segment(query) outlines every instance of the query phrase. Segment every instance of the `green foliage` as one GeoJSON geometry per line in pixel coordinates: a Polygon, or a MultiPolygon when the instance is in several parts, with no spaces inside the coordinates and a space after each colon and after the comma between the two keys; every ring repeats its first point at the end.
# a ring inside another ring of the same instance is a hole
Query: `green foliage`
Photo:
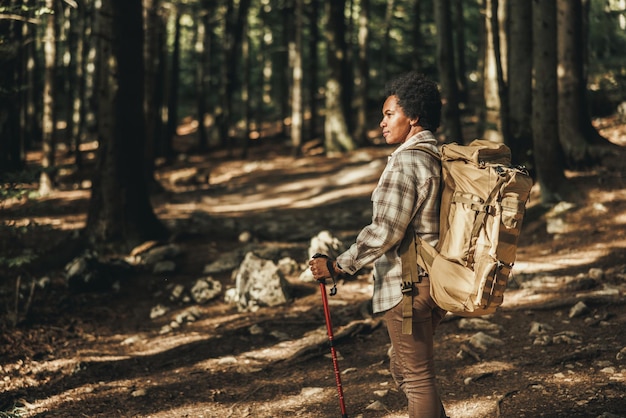
{"type": "Polygon", "coordinates": [[[0,418],[19,418],[23,416],[26,412],[26,410],[24,407],[18,406],[15,403],[12,407],[5,411],[0,410],[0,418]]]}
{"type": "Polygon", "coordinates": [[[28,195],[29,191],[24,185],[36,182],[40,169],[38,168],[30,168],[17,172],[0,172],[0,207],[2,206],[2,202],[7,199],[16,198],[21,198],[28,195]]]}
{"type": "MultiPolygon", "coordinates": [[[[10,269],[16,269],[28,264],[36,258],[36,255],[29,252],[15,254],[18,249],[17,244],[24,235],[37,225],[32,223],[25,225],[17,225],[12,222],[2,222],[0,225],[0,232],[3,237],[9,237],[2,241],[11,244],[11,248],[1,248],[0,263],[0,267],[7,267],[10,269]]],[[[26,185],[35,182],[38,171],[34,169],[28,169],[18,172],[10,172],[0,173],[0,210],[7,199],[19,199],[31,197],[32,189],[27,188],[26,185]]]]}
{"type": "Polygon", "coordinates": [[[623,66],[626,60],[623,52],[626,48],[626,11],[617,7],[615,2],[600,0],[591,1],[591,6],[589,18],[589,63],[596,63],[598,60],[605,64],[612,59],[615,59],[615,65],[619,65],[623,66]]]}
{"type": "Polygon", "coordinates": [[[26,225],[16,225],[10,222],[3,222],[0,226],[0,232],[4,238],[2,242],[12,247],[8,248],[0,247],[0,267],[9,269],[10,270],[18,270],[27,265],[37,258],[37,255],[32,252],[31,250],[27,249],[22,252],[19,244],[17,243],[21,242],[21,238],[38,226],[33,223],[26,225]]]}
{"type": "Polygon", "coordinates": [[[597,91],[603,91],[606,96],[611,97],[614,102],[622,102],[626,96],[626,56],[623,52],[626,48],[626,11],[613,1],[595,0],[591,2],[589,17],[589,37],[588,42],[589,84],[591,89],[597,91]]]}
{"type": "Polygon", "coordinates": [[[6,266],[10,269],[18,269],[29,264],[37,258],[34,254],[25,253],[25,254],[18,255],[14,257],[8,257],[0,256],[0,265],[6,266]]]}

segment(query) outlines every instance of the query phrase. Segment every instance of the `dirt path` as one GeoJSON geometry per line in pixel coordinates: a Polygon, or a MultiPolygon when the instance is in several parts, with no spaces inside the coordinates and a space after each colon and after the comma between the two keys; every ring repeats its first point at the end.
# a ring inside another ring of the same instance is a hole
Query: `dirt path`
{"type": "MultiPolygon", "coordinates": [[[[38,292],[30,312],[32,319],[12,329],[4,320],[0,340],[0,417],[339,417],[340,413],[318,286],[298,280],[299,270],[288,278],[295,290],[293,302],[278,308],[263,308],[253,313],[240,313],[220,299],[204,305],[168,301],[167,292],[173,284],[190,285],[209,263],[240,247],[239,234],[247,231],[257,245],[282,246],[284,254],[304,264],[309,237],[326,228],[348,241],[370,218],[369,196],[389,150],[374,148],[360,151],[344,159],[301,158],[269,154],[256,162],[191,160],[160,174],[169,191],[154,203],[160,217],[179,230],[177,242],[184,249],[175,274],[134,276],[123,282],[117,292],[68,294],[61,271],[49,271],[50,285],[38,292]],[[179,170],[211,165],[210,185],[172,185],[168,180],[179,170]],[[194,318],[166,333],[163,329],[192,308],[194,318]],[[150,320],[150,311],[159,303],[168,307],[167,314],[150,320]]],[[[483,352],[471,344],[478,331],[457,318],[447,318],[436,335],[438,381],[448,414],[453,418],[517,417],[626,417],[626,312],[624,308],[626,285],[626,187],[623,164],[621,169],[572,174],[572,182],[581,190],[581,200],[559,215],[533,206],[525,223],[515,273],[503,309],[488,320],[492,327],[482,332],[500,341],[483,352]],[[584,313],[571,317],[571,307],[582,301],[588,306],[584,313]]],[[[406,402],[389,375],[387,352],[389,341],[380,319],[362,314],[371,294],[371,281],[366,274],[340,283],[338,295],[331,298],[331,313],[334,324],[346,404],[350,417],[403,418],[406,402]]],[[[70,225],[84,223],[84,213],[64,214],[41,210],[37,206],[8,208],[5,217],[36,219],[70,225]]],[[[85,192],[59,192],[43,206],[49,209],[65,199],[88,199],[85,192]]],[[[3,282],[0,297],[9,304],[14,294],[14,281],[3,282]]],[[[227,288],[234,284],[229,273],[215,276],[227,288]]],[[[51,239],[45,228],[29,243],[51,239]]]]}

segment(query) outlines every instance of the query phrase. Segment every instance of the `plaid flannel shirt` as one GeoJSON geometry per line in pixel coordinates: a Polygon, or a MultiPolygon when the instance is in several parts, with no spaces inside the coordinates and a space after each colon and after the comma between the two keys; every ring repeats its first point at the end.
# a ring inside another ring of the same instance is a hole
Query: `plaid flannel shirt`
{"type": "Polygon", "coordinates": [[[372,195],[373,211],[372,222],[359,232],[355,242],[348,250],[337,257],[337,261],[342,270],[350,274],[354,274],[365,265],[374,262],[374,280],[373,311],[376,313],[385,311],[397,305],[401,300],[402,270],[401,259],[397,252],[411,220],[416,234],[434,246],[438,242],[439,217],[440,163],[427,153],[417,150],[406,150],[412,146],[418,144],[438,152],[436,139],[430,131],[421,131],[401,145],[390,156],[386,166],[372,195]]]}

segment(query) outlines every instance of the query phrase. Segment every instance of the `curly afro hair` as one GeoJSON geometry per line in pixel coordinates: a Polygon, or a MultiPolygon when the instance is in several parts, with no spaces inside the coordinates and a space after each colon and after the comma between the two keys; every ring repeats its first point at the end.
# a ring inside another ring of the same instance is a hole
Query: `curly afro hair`
{"type": "Polygon", "coordinates": [[[442,103],[440,93],[436,83],[426,78],[423,74],[415,72],[409,72],[390,81],[386,86],[385,93],[386,97],[394,95],[398,98],[398,103],[406,115],[411,119],[419,118],[418,124],[424,128],[434,133],[440,125],[442,103]]]}

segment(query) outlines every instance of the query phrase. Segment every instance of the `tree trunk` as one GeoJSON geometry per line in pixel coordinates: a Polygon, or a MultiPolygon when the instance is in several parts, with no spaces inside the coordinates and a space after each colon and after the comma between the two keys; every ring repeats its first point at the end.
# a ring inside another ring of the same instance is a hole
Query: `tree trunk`
{"type": "Polygon", "coordinates": [[[533,22],[533,64],[535,71],[532,105],[532,119],[534,154],[538,180],[540,187],[542,203],[547,204],[555,203],[564,199],[565,182],[563,156],[558,136],[556,60],[556,0],[533,0],[532,8],[533,22]]]}
{"type": "MultiPolygon", "coordinates": [[[[24,83],[26,87],[24,94],[22,124],[23,140],[20,146],[21,161],[25,161],[25,155],[26,149],[32,149],[35,142],[39,140],[42,136],[41,127],[41,121],[38,115],[38,111],[43,103],[41,102],[39,94],[38,83],[41,67],[36,57],[37,55],[35,39],[37,35],[36,25],[23,25],[22,32],[22,38],[25,43],[23,64],[24,83]]],[[[29,0],[24,3],[29,7],[34,0],[29,0]]]]}
{"type": "Polygon", "coordinates": [[[326,0],[327,26],[326,30],[328,73],[326,85],[325,122],[325,147],[327,153],[355,150],[355,145],[349,134],[342,99],[342,72],[343,68],[342,59],[342,40],[344,36],[343,27],[345,0],[326,0]]]}
{"type": "MultiPolygon", "coordinates": [[[[17,169],[21,169],[25,160],[26,149],[31,147],[36,137],[42,137],[37,131],[38,126],[36,112],[35,84],[36,74],[36,57],[35,44],[34,40],[36,31],[34,25],[25,22],[21,26],[21,41],[24,45],[21,49],[20,72],[21,78],[19,84],[23,85],[22,93],[19,101],[21,107],[19,121],[19,129],[20,135],[14,137],[19,138],[19,142],[13,146],[7,154],[3,153],[13,163],[7,164],[3,161],[0,165],[6,168],[13,166],[17,169]]],[[[0,128],[0,137],[7,137],[2,134],[2,128],[0,128]]],[[[7,103],[16,103],[18,102],[9,100],[7,103]]],[[[30,1],[23,2],[28,6],[30,1]]]]}
{"type": "Polygon", "coordinates": [[[143,41],[141,0],[114,0],[103,3],[98,19],[101,19],[100,62],[102,69],[99,90],[99,147],[97,168],[95,172],[86,228],[87,239],[96,247],[106,244],[115,244],[125,251],[148,239],[160,239],[166,237],[166,230],[154,214],[147,191],[144,167],[144,144],[146,137],[144,114],[143,55],[143,41]]]}
{"type": "Polygon", "coordinates": [[[209,1],[202,2],[202,11],[197,23],[197,35],[195,52],[197,56],[196,69],[196,83],[197,89],[196,94],[196,104],[198,124],[198,147],[199,151],[204,152],[208,150],[209,145],[206,122],[207,106],[207,92],[210,90],[208,84],[210,80],[211,49],[212,31],[210,24],[210,19],[214,12],[212,6],[215,2],[209,1]]]}
{"type": "Polygon", "coordinates": [[[338,45],[341,52],[341,76],[340,81],[342,86],[341,93],[341,97],[344,116],[349,134],[353,137],[354,127],[354,110],[353,106],[354,92],[354,83],[353,56],[352,47],[348,45],[348,39],[352,39],[353,23],[353,0],[348,0],[347,6],[344,0],[344,19],[336,19],[336,24],[342,25],[340,32],[344,32],[341,37],[337,37],[338,45]]]}
{"type": "Polygon", "coordinates": [[[440,81],[444,104],[442,110],[442,123],[447,142],[456,142],[463,143],[463,135],[461,127],[459,104],[459,95],[454,58],[453,31],[450,15],[450,0],[440,0],[435,3],[435,15],[437,31],[437,60],[439,71],[441,75],[440,81]]]}
{"type": "Polygon", "coordinates": [[[145,159],[145,175],[148,182],[156,187],[157,182],[154,176],[157,137],[157,123],[159,119],[159,112],[160,108],[159,103],[156,99],[157,96],[156,91],[159,87],[157,86],[156,81],[160,58],[158,37],[159,30],[159,0],[143,0],[144,20],[144,34],[145,38],[144,51],[144,111],[146,124],[145,159]]]}
{"type": "Polygon", "coordinates": [[[10,19],[0,19],[0,173],[17,170],[23,166],[20,149],[21,149],[20,139],[22,136],[20,126],[20,91],[19,86],[21,82],[20,47],[23,41],[21,26],[28,24],[24,22],[17,22],[10,19]]]}
{"type": "Polygon", "coordinates": [[[506,58],[501,56],[507,52],[501,46],[506,45],[505,39],[500,38],[503,34],[500,30],[500,22],[504,14],[503,7],[499,7],[499,0],[487,0],[485,10],[486,13],[485,22],[486,33],[484,79],[484,94],[486,110],[485,118],[485,130],[483,134],[485,138],[495,142],[504,142],[502,119],[502,102],[500,97],[502,85],[502,80],[504,79],[502,62],[506,62],[506,58]]]}
{"type": "Polygon", "coordinates": [[[532,170],[532,127],[531,123],[532,105],[532,59],[528,58],[532,56],[532,3],[527,0],[509,0],[510,7],[509,34],[508,84],[509,88],[509,136],[506,144],[511,148],[513,163],[523,165],[532,170]]]}
{"type": "Polygon", "coordinates": [[[193,65],[195,70],[194,74],[196,115],[197,125],[197,136],[198,150],[206,150],[207,146],[207,134],[204,126],[204,122],[206,111],[206,101],[205,76],[206,66],[205,45],[204,40],[206,36],[207,27],[205,24],[205,18],[206,12],[199,9],[193,11],[197,19],[195,22],[194,45],[195,60],[193,65]]]}
{"type": "Polygon", "coordinates": [[[241,0],[236,9],[233,0],[229,0],[225,18],[225,25],[223,45],[223,62],[221,70],[221,83],[224,87],[221,93],[221,104],[222,106],[219,124],[220,134],[220,140],[223,147],[228,147],[229,155],[232,155],[232,143],[230,140],[230,132],[233,116],[233,100],[238,84],[238,65],[240,61],[239,52],[243,35],[244,18],[247,18],[248,11],[250,4],[250,0],[241,0]]]}
{"type": "Polygon", "coordinates": [[[363,145],[368,142],[367,131],[370,125],[368,122],[368,103],[369,79],[369,40],[370,8],[370,0],[361,0],[361,8],[358,20],[358,50],[356,70],[355,86],[356,116],[354,137],[356,144],[363,145]]]}
{"type": "Polygon", "coordinates": [[[65,51],[61,53],[59,59],[60,65],[63,69],[63,93],[65,97],[64,109],[64,113],[66,125],[64,132],[64,141],[70,154],[74,154],[77,149],[73,149],[72,134],[74,130],[73,105],[73,101],[72,92],[78,90],[77,85],[79,81],[74,77],[76,73],[75,68],[77,62],[76,40],[74,36],[74,26],[76,23],[75,11],[73,7],[67,6],[63,11],[63,19],[60,25],[61,35],[60,44],[65,43],[65,51]]]}
{"type": "Polygon", "coordinates": [[[487,0],[479,0],[480,14],[478,34],[478,45],[476,71],[478,78],[476,85],[476,89],[478,93],[476,96],[476,102],[477,109],[476,114],[477,118],[476,133],[476,137],[485,137],[485,133],[487,129],[487,110],[486,97],[484,93],[486,81],[485,79],[486,69],[487,43],[487,28],[486,18],[487,0]]]}
{"type": "Polygon", "coordinates": [[[252,66],[250,49],[251,47],[251,42],[249,34],[249,19],[247,11],[242,19],[242,30],[241,49],[242,51],[241,56],[242,66],[241,101],[243,107],[242,112],[242,125],[243,129],[242,138],[242,150],[241,154],[242,158],[247,158],[249,149],[251,134],[252,113],[251,92],[252,88],[251,77],[251,66],[252,66]]]}
{"type": "Polygon", "coordinates": [[[42,160],[41,165],[42,169],[40,177],[39,194],[43,196],[49,195],[54,187],[55,145],[55,119],[54,114],[56,49],[55,16],[55,10],[58,10],[54,0],[46,0],[46,7],[50,12],[47,17],[45,31],[44,51],[45,69],[44,76],[43,105],[42,160]]]}
{"type": "Polygon", "coordinates": [[[411,33],[412,44],[414,45],[414,50],[412,55],[412,69],[416,71],[422,71],[423,65],[423,59],[420,54],[420,48],[422,47],[424,38],[422,32],[422,17],[423,0],[413,0],[413,13],[411,33]]]}
{"type": "Polygon", "coordinates": [[[302,21],[303,9],[303,0],[295,0],[294,21],[294,33],[293,46],[293,58],[291,100],[291,136],[292,150],[293,154],[297,156],[301,154],[303,126],[303,98],[302,87],[303,83],[302,46],[302,39],[303,25],[302,21]]]}
{"type": "Polygon", "coordinates": [[[275,54],[277,56],[275,63],[273,74],[278,75],[274,82],[276,87],[277,98],[275,98],[279,107],[281,127],[281,134],[286,138],[290,138],[289,129],[290,127],[287,122],[291,116],[290,101],[292,78],[292,63],[289,51],[289,46],[293,31],[293,0],[283,0],[280,11],[282,19],[282,24],[280,30],[280,38],[281,46],[275,54]]]}
{"type": "Polygon", "coordinates": [[[508,16],[508,0],[492,0],[492,12],[491,16],[493,29],[492,34],[494,37],[493,42],[495,54],[495,59],[496,75],[498,90],[498,99],[500,110],[499,121],[500,119],[500,130],[503,141],[507,142],[510,135],[509,128],[509,106],[507,78],[506,72],[508,59],[508,36],[506,31],[508,16]]]}
{"type": "Polygon", "coordinates": [[[318,134],[318,105],[317,100],[319,92],[318,79],[318,57],[319,29],[318,23],[319,17],[319,0],[311,0],[309,7],[309,42],[308,46],[309,54],[309,63],[308,67],[309,77],[309,99],[310,119],[309,138],[315,138],[318,134]]]}
{"type": "Polygon", "coordinates": [[[465,24],[463,0],[454,0],[454,34],[456,35],[455,44],[457,63],[457,69],[456,74],[459,93],[459,102],[467,103],[468,87],[466,57],[467,45],[465,35],[465,24]]]}
{"type": "MultiPolygon", "coordinates": [[[[591,4],[591,0],[578,0],[581,2],[582,14],[581,22],[582,29],[580,30],[581,36],[582,68],[582,77],[584,90],[581,93],[581,109],[585,123],[582,125],[585,132],[585,136],[589,139],[590,144],[595,145],[615,147],[616,145],[609,141],[606,137],[602,136],[592,123],[590,116],[591,114],[588,96],[587,84],[588,80],[589,54],[589,35],[590,31],[589,24],[589,16],[591,4]]],[[[596,150],[592,147],[592,153],[595,158],[596,150]]],[[[599,154],[603,153],[603,149],[599,149],[599,154]]]]}
{"type": "Polygon", "coordinates": [[[85,93],[84,74],[84,58],[85,36],[85,24],[86,12],[83,7],[78,7],[76,14],[75,21],[72,26],[72,32],[71,36],[73,40],[75,62],[72,75],[75,81],[73,84],[75,86],[69,94],[71,101],[71,118],[72,122],[71,137],[74,153],[74,162],[77,167],[82,167],[82,157],[80,148],[84,131],[84,97],[85,93]]]}
{"type": "Polygon", "coordinates": [[[388,58],[388,54],[390,50],[390,32],[391,34],[393,16],[395,5],[395,0],[386,0],[386,6],[383,24],[383,34],[384,32],[383,41],[380,50],[381,57],[380,58],[380,71],[381,79],[386,81],[389,77],[387,69],[388,58]]]}
{"type": "Polygon", "coordinates": [[[152,88],[153,105],[155,111],[153,115],[147,114],[154,119],[148,121],[151,125],[153,144],[147,146],[152,148],[153,156],[153,160],[157,157],[163,157],[164,142],[167,140],[166,128],[167,124],[167,97],[168,59],[169,51],[167,43],[168,35],[168,29],[167,31],[169,17],[167,12],[159,13],[154,22],[155,26],[155,53],[157,54],[154,77],[154,81],[152,88]]]}
{"type": "Polygon", "coordinates": [[[96,88],[99,83],[100,73],[99,75],[100,67],[97,62],[100,60],[99,53],[100,19],[97,18],[99,11],[97,2],[84,3],[86,17],[84,34],[85,40],[83,64],[83,81],[84,85],[83,108],[83,136],[80,140],[87,139],[91,140],[95,137],[97,129],[97,123],[98,101],[96,88]]]}
{"type": "Polygon", "coordinates": [[[173,49],[171,59],[171,65],[169,73],[167,113],[167,124],[166,131],[167,135],[165,139],[163,153],[167,161],[173,161],[175,152],[173,146],[174,139],[177,133],[178,119],[178,97],[180,86],[180,75],[181,43],[182,17],[182,13],[177,6],[175,9],[174,24],[175,22],[173,49]]]}
{"type": "Polygon", "coordinates": [[[569,166],[573,168],[587,167],[597,161],[602,155],[602,150],[593,150],[591,146],[594,142],[608,145],[607,140],[599,141],[601,137],[592,125],[585,98],[587,89],[584,73],[584,49],[580,46],[586,44],[586,40],[583,35],[583,9],[581,0],[557,0],[558,56],[559,71],[558,80],[558,100],[559,136],[566,160],[569,166]]]}

